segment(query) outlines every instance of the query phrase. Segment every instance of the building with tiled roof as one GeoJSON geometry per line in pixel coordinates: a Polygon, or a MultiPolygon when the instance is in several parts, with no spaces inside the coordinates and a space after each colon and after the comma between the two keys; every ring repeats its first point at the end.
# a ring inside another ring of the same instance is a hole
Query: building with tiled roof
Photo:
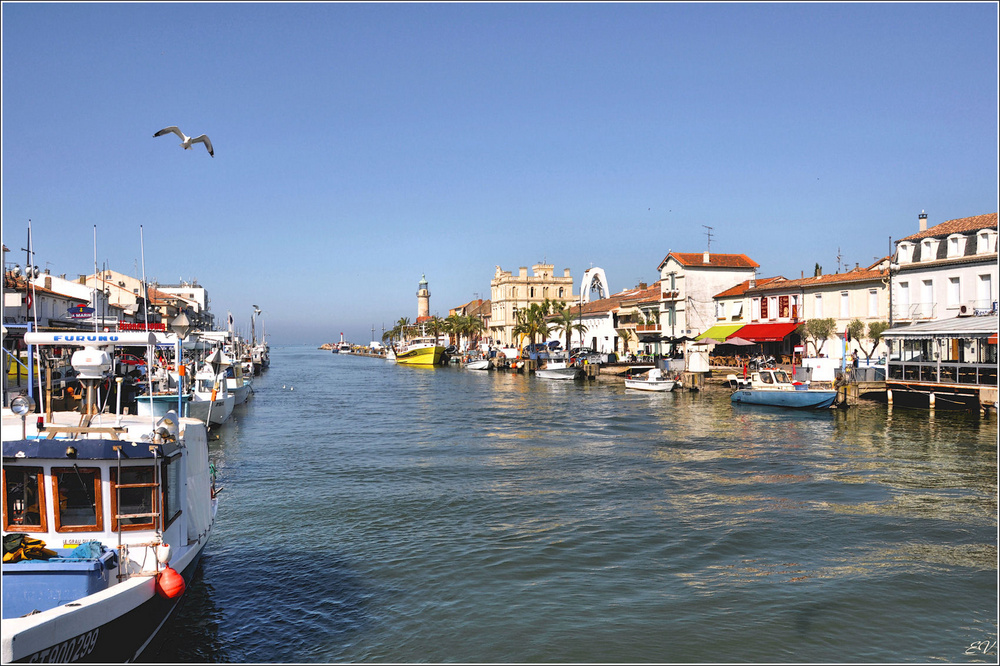
{"type": "MultiPolygon", "coordinates": [[[[630,351],[637,352],[643,348],[642,338],[655,331],[656,340],[659,341],[658,304],[660,293],[659,282],[652,285],[641,283],[636,287],[602,298],[583,303],[579,302],[568,306],[586,330],[582,332],[573,331],[571,338],[571,347],[586,347],[602,354],[616,353],[622,355],[630,351]]],[[[565,332],[554,330],[549,333],[549,341],[565,341],[565,332]]]]}
{"type": "Polygon", "coordinates": [[[894,324],[907,324],[922,321],[997,312],[998,213],[994,213],[950,220],[928,227],[928,216],[923,211],[918,217],[918,232],[897,241],[893,266],[890,321],[894,324]]]}
{"type": "Polygon", "coordinates": [[[753,279],[759,264],[743,254],[680,253],[670,252],[659,265],[661,290],[659,302],[659,316],[663,338],[695,337],[713,325],[716,320],[715,295],[745,281],[753,279]]]}

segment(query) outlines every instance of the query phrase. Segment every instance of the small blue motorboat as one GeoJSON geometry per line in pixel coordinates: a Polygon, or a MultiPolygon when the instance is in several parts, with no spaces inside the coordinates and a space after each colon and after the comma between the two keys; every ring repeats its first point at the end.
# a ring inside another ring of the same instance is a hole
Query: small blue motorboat
{"type": "Polygon", "coordinates": [[[741,403],[803,409],[820,409],[832,407],[837,398],[837,391],[830,389],[811,389],[808,384],[791,381],[784,370],[769,368],[763,368],[741,378],[734,374],[727,375],[727,379],[733,391],[731,398],[733,403],[741,403]]]}

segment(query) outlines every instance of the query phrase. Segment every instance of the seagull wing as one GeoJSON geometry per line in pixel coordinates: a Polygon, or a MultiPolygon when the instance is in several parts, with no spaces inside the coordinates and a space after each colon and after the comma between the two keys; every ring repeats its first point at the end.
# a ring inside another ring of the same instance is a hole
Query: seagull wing
{"type": "Polygon", "coordinates": [[[200,142],[204,143],[210,155],[214,158],[214,152],[212,144],[208,136],[204,134],[191,140],[192,145],[194,143],[200,142]]]}
{"type": "Polygon", "coordinates": [[[187,137],[181,132],[177,126],[171,126],[160,130],[154,134],[154,138],[170,133],[174,133],[181,138],[182,141],[187,141],[188,137],[187,137]]]}

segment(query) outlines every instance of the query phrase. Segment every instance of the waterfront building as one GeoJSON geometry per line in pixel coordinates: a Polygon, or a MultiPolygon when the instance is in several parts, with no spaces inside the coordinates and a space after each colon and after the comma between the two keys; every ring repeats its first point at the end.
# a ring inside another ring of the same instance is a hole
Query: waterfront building
{"type": "Polygon", "coordinates": [[[463,334],[455,336],[451,343],[456,345],[461,349],[466,349],[474,345],[485,336],[488,337],[490,328],[490,319],[492,306],[490,300],[476,299],[465,304],[449,310],[449,319],[455,316],[460,317],[467,317],[477,319],[480,323],[479,331],[470,335],[463,334]]]}
{"type": "Polygon", "coordinates": [[[894,260],[891,265],[890,315],[893,326],[883,334],[889,345],[886,386],[889,401],[928,407],[976,407],[997,409],[997,342],[998,320],[997,278],[998,274],[997,213],[954,219],[928,228],[926,212],[922,212],[918,217],[918,232],[897,241],[894,260]]]}
{"type": "Polygon", "coordinates": [[[869,351],[874,358],[885,352],[885,345],[881,342],[873,349],[870,341],[855,341],[849,349],[845,347],[846,330],[851,321],[859,320],[867,326],[871,322],[886,321],[888,314],[888,257],[866,268],[856,267],[851,271],[790,280],[780,276],[744,282],[716,295],[716,324],[697,337],[723,341],[728,337],[737,337],[759,344],[765,354],[790,363],[796,347],[803,343],[797,329],[809,319],[834,319],[834,333],[826,340],[814,342],[814,348],[801,350],[807,355],[814,355],[819,351],[829,358],[842,359],[845,351],[850,354],[856,347],[862,355],[869,351]]]}
{"type": "Polygon", "coordinates": [[[918,216],[918,232],[896,241],[895,257],[892,265],[890,325],[907,324],[997,311],[998,213],[949,220],[931,227],[927,226],[927,214],[923,212],[918,216]]]}
{"type": "Polygon", "coordinates": [[[659,300],[659,318],[663,333],[671,338],[694,337],[711,327],[716,321],[715,295],[746,280],[752,279],[759,265],[744,254],[712,254],[707,251],[703,253],[669,253],[659,265],[661,292],[659,300]]]}
{"type": "Polygon", "coordinates": [[[554,265],[539,263],[532,266],[532,275],[529,276],[527,267],[520,267],[517,275],[502,270],[500,266],[496,266],[495,274],[491,282],[491,293],[490,338],[502,345],[515,345],[517,341],[511,332],[516,324],[518,311],[526,309],[533,304],[540,304],[548,300],[554,303],[559,307],[576,301],[573,291],[573,281],[569,268],[564,269],[562,277],[554,274],[554,265]]]}
{"type": "Polygon", "coordinates": [[[203,330],[211,330],[204,322],[211,322],[215,319],[203,312],[208,301],[207,292],[201,286],[165,288],[113,270],[106,269],[94,274],[80,277],[80,282],[107,295],[108,302],[122,311],[122,318],[118,323],[118,330],[146,330],[166,330],[166,324],[183,311],[195,325],[203,330]]]}
{"type": "Polygon", "coordinates": [[[166,305],[163,311],[164,320],[168,321],[181,310],[185,312],[195,327],[201,330],[215,330],[215,318],[210,309],[210,300],[206,288],[198,284],[197,280],[191,281],[182,281],[178,284],[164,285],[154,282],[152,287],[158,292],[174,297],[178,300],[166,305]]]}
{"type": "Polygon", "coordinates": [[[738,331],[739,337],[755,342],[770,342],[775,344],[769,353],[791,357],[793,347],[802,342],[795,332],[799,325],[811,319],[834,319],[834,334],[823,341],[813,341],[828,358],[841,359],[857,350],[863,359],[868,351],[873,358],[881,356],[886,350],[882,341],[873,348],[873,343],[867,340],[853,341],[847,346],[846,335],[848,324],[857,319],[867,326],[873,322],[888,322],[888,257],[864,268],[857,266],[848,272],[813,276],[792,280],[774,281],[748,290],[750,322],[738,331]]]}
{"type": "MultiPolygon", "coordinates": [[[[659,296],[659,283],[649,287],[643,282],[636,287],[596,300],[581,300],[569,307],[585,330],[573,330],[571,337],[571,347],[585,347],[601,354],[615,353],[623,356],[629,352],[641,352],[637,329],[645,325],[648,316],[651,321],[659,296]]],[[[549,332],[548,341],[559,341],[565,345],[565,331],[553,329],[549,332]]]]}

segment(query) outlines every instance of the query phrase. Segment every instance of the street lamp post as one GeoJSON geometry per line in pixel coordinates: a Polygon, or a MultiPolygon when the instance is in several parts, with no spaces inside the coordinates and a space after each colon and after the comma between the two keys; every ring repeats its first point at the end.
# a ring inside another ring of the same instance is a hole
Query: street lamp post
{"type": "Polygon", "coordinates": [[[170,327],[177,337],[176,348],[176,360],[178,371],[178,418],[185,416],[183,406],[185,367],[183,361],[183,350],[182,343],[192,328],[189,319],[182,310],[175,319],[171,320],[170,327]]]}

